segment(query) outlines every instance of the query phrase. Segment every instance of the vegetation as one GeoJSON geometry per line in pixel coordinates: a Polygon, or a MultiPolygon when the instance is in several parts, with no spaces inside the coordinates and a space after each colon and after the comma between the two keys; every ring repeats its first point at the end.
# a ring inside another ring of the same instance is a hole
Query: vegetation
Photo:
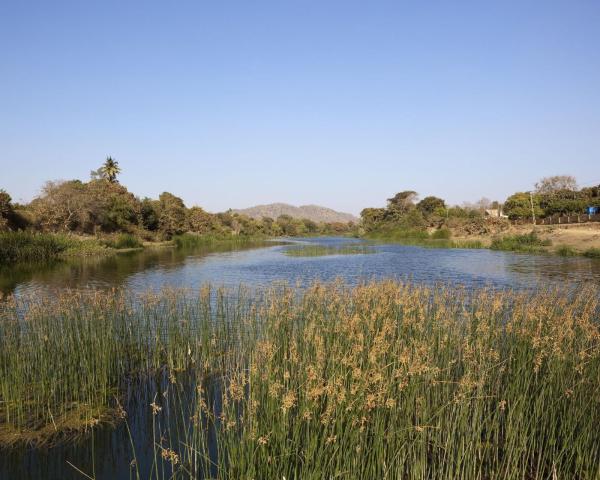
{"type": "Polygon", "coordinates": [[[346,245],[336,246],[312,245],[306,245],[289,247],[284,250],[285,255],[295,257],[311,257],[335,255],[343,255],[366,254],[375,253],[372,247],[361,245],[355,245],[350,244],[346,245]]]}
{"type": "MultiPolygon", "coordinates": [[[[600,332],[597,291],[580,291],[576,295],[482,290],[466,294],[464,290],[423,287],[389,281],[348,288],[339,284],[314,286],[302,294],[287,288],[275,288],[249,300],[241,290],[236,297],[206,288],[198,296],[168,291],[133,299],[121,293],[63,294],[57,299],[9,299],[0,312],[0,439],[6,443],[41,440],[67,425],[90,429],[107,418],[128,420],[117,399],[128,379],[163,371],[171,379],[166,391],[147,406],[156,419],[153,479],[166,469],[177,478],[195,478],[209,472],[212,478],[531,478],[597,478],[600,473],[600,383],[600,332]],[[172,412],[170,397],[184,398],[181,393],[188,378],[195,378],[193,393],[172,412]],[[169,429],[162,414],[185,419],[180,429],[169,429]]],[[[132,444],[132,469],[141,469],[132,444]]]]}
{"type": "Polygon", "coordinates": [[[490,249],[495,250],[502,250],[533,253],[546,251],[545,247],[551,246],[551,241],[547,240],[543,240],[538,237],[536,233],[532,231],[528,234],[506,236],[493,239],[490,249]]]}
{"type": "Polygon", "coordinates": [[[19,262],[25,262],[48,261],[56,258],[63,252],[72,247],[73,242],[63,236],[56,236],[44,234],[36,234],[25,232],[0,232],[0,264],[5,264],[19,262]]]}
{"type": "Polygon", "coordinates": [[[583,255],[589,258],[593,258],[600,259],[600,249],[598,248],[590,248],[583,252],[583,255]]]}
{"type": "Polygon", "coordinates": [[[573,215],[584,214],[587,206],[600,206],[600,186],[578,189],[575,177],[564,175],[542,178],[537,184],[533,192],[521,192],[511,195],[504,204],[504,210],[511,220],[530,219],[533,213],[536,218],[543,218],[555,215],[573,215]]]}
{"type": "Polygon", "coordinates": [[[569,256],[573,256],[577,255],[577,251],[571,247],[567,245],[561,245],[557,247],[556,252],[559,256],[567,257],[569,256]]]}
{"type": "Polygon", "coordinates": [[[142,242],[136,236],[129,234],[125,233],[124,234],[120,234],[113,240],[109,240],[105,241],[106,245],[112,248],[119,249],[133,249],[142,248],[143,246],[142,242]]]}
{"type": "Polygon", "coordinates": [[[282,235],[295,236],[325,234],[354,234],[358,231],[353,223],[319,223],[306,219],[296,219],[282,214],[276,219],[268,218],[256,219],[229,211],[215,214],[209,213],[197,206],[187,208],[182,199],[168,192],[160,194],[158,200],[146,198],[140,200],[116,180],[121,170],[117,161],[110,156],[97,171],[91,171],[91,181],[74,180],[45,183],[40,195],[27,205],[13,205],[11,198],[4,190],[0,190],[0,232],[28,232],[27,234],[3,237],[7,241],[0,251],[0,263],[51,259],[69,247],[71,253],[78,251],[103,251],[102,246],[117,249],[142,247],[142,240],[167,240],[178,236],[177,244],[197,242],[210,242],[215,239],[278,236],[282,235]],[[79,243],[71,237],[65,246],[67,234],[94,236],[98,242],[79,243]],[[199,241],[196,236],[205,236],[206,240],[199,241]],[[48,234],[58,234],[53,241],[48,234]],[[14,249],[25,248],[23,252],[17,253],[14,249]],[[181,237],[189,232],[195,236],[181,237]]]}

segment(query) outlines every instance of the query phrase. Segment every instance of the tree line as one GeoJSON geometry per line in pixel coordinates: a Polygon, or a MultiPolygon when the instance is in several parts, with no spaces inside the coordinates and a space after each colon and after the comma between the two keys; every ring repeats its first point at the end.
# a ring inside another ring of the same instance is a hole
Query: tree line
{"type": "Polygon", "coordinates": [[[400,192],[387,200],[387,206],[383,208],[366,208],[361,211],[361,225],[367,233],[392,229],[417,230],[429,227],[455,227],[468,222],[482,222],[486,216],[497,218],[501,215],[513,220],[535,218],[546,218],[557,214],[564,215],[585,214],[587,207],[600,207],[600,185],[594,187],[578,188],[575,178],[567,175],[559,175],[540,179],[532,191],[515,193],[508,197],[504,203],[483,198],[474,204],[463,204],[463,206],[448,206],[444,199],[434,196],[428,196],[419,201],[417,192],[409,190],[400,192]]]}
{"type": "Polygon", "coordinates": [[[510,219],[528,219],[533,217],[540,218],[545,218],[557,215],[573,215],[584,214],[588,207],[600,207],[600,185],[578,189],[576,178],[566,175],[546,177],[537,183],[531,192],[518,192],[510,196],[504,204],[504,210],[510,219]]]}
{"type": "Polygon", "coordinates": [[[7,191],[0,190],[0,230],[30,230],[42,232],[67,232],[96,235],[116,233],[131,233],[148,240],[165,240],[186,232],[218,236],[277,236],[281,235],[292,236],[311,234],[339,234],[351,232],[356,227],[351,223],[317,223],[308,219],[295,219],[284,214],[276,219],[268,218],[256,219],[230,211],[213,214],[198,206],[188,208],[180,197],[168,192],[161,193],[158,199],[138,198],[116,179],[121,171],[117,161],[109,156],[100,169],[91,172],[91,179],[86,182],[80,180],[50,181],[44,185],[39,196],[26,205],[13,204],[7,191]]]}

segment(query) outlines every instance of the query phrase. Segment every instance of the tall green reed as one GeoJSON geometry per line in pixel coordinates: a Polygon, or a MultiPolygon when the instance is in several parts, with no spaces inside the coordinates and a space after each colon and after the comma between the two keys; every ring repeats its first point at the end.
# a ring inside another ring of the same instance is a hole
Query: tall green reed
{"type": "Polygon", "coordinates": [[[156,448],[151,478],[196,478],[208,472],[212,478],[429,478],[440,479],[455,478],[598,478],[600,470],[600,334],[598,288],[591,287],[572,294],[561,292],[517,292],[417,286],[389,281],[350,288],[339,284],[316,285],[303,292],[280,287],[250,295],[205,289],[201,294],[163,291],[133,302],[120,292],[90,296],[75,294],[62,296],[50,304],[19,305],[13,299],[0,317],[0,385],[2,421],[23,431],[37,423],[50,425],[80,405],[111,408],[111,399],[126,377],[160,371],[170,376],[171,405],[160,395],[148,407],[156,414],[156,448]],[[161,423],[159,409],[166,408],[178,419],[174,427],[161,423]]]}

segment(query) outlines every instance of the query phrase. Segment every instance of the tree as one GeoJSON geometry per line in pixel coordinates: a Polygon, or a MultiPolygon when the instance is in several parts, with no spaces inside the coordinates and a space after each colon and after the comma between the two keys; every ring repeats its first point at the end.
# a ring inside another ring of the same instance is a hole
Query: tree
{"type": "Polygon", "coordinates": [[[0,231],[4,230],[9,228],[9,222],[13,213],[13,208],[11,202],[12,200],[9,194],[4,190],[0,188],[0,231]]]}
{"type": "Polygon", "coordinates": [[[58,231],[85,230],[85,226],[90,223],[90,208],[85,193],[85,184],[78,180],[46,182],[39,197],[33,200],[30,205],[35,217],[35,222],[39,228],[43,230],[58,231]]]}
{"type": "Polygon", "coordinates": [[[382,208],[364,208],[360,213],[361,220],[362,226],[367,232],[375,230],[383,221],[385,216],[386,210],[382,208]]]}
{"type": "Polygon", "coordinates": [[[294,236],[298,233],[297,226],[293,218],[288,215],[284,214],[277,217],[277,223],[281,229],[283,235],[290,236],[294,236]]]}
{"type": "Polygon", "coordinates": [[[313,234],[318,232],[319,230],[319,225],[315,222],[309,219],[305,218],[301,219],[301,221],[304,225],[305,230],[307,233],[311,233],[313,234]]]}
{"type": "Polygon", "coordinates": [[[388,203],[388,209],[394,208],[401,211],[401,212],[405,212],[413,207],[415,202],[418,197],[417,192],[413,191],[403,191],[398,193],[391,198],[387,199],[388,203]]]}
{"type": "Polygon", "coordinates": [[[535,184],[535,189],[536,193],[543,195],[553,194],[560,190],[577,191],[577,183],[575,177],[568,175],[557,175],[555,176],[545,177],[535,184]]]}
{"type": "Polygon", "coordinates": [[[527,192],[519,192],[509,196],[504,205],[504,213],[511,219],[517,219],[532,218],[532,200],[533,202],[533,211],[536,217],[541,217],[544,213],[540,206],[540,200],[539,195],[531,195],[527,192]]]}
{"type": "Polygon", "coordinates": [[[182,199],[168,192],[163,192],[159,197],[159,230],[168,238],[174,235],[180,234],[186,232],[186,208],[182,199]]]}
{"type": "Polygon", "coordinates": [[[144,228],[150,231],[154,231],[158,230],[159,226],[159,218],[160,202],[153,200],[149,198],[144,198],[141,202],[140,209],[141,219],[143,228],[144,228]]]}
{"type": "Polygon", "coordinates": [[[109,156],[104,163],[100,170],[105,178],[111,183],[115,183],[117,175],[121,172],[118,162],[109,156]]]}
{"type": "Polygon", "coordinates": [[[446,207],[445,201],[443,199],[433,196],[428,196],[418,202],[416,206],[418,210],[420,210],[423,215],[428,216],[433,214],[436,210],[445,209],[446,207]]]}
{"type": "Polygon", "coordinates": [[[105,232],[124,231],[129,231],[133,225],[138,225],[141,221],[141,205],[138,199],[123,186],[117,183],[113,183],[100,180],[96,180],[85,184],[84,196],[89,212],[90,220],[92,224],[91,228],[94,230],[98,228],[105,232]]]}
{"type": "Polygon", "coordinates": [[[214,231],[218,226],[215,216],[207,212],[200,207],[194,206],[188,210],[188,222],[189,230],[201,234],[205,234],[214,231]]]}

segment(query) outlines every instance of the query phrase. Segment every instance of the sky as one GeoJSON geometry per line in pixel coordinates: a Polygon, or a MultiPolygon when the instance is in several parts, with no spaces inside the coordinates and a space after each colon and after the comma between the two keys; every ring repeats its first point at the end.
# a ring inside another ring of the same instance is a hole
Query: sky
{"type": "Polygon", "coordinates": [[[120,181],[138,196],[156,197],[165,190],[182,197],[188,206],[199,205],[213,212],[265,203],[318,204],[357,214],[362,208],[384,206],[385,199],[404,189],[439,196],[454,204],[485,198],[502,200],[515,191],[529,190],[540,177],[556,174],[573,174],[582,186],[600,183],[600,4],[597,0],[533,1],[329,1],[325,0],[227,1],[26,1],[0,1],[0,185],[17,201],[31,201],[46,180],[86,179],[110,154],[122,167],[120,181]]]}

